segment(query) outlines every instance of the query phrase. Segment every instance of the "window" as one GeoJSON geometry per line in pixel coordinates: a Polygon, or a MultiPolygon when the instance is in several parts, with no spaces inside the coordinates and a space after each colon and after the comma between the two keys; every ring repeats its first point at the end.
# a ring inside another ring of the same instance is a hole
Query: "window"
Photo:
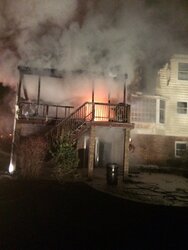
{"type": "Polygon", "coordinates": [[[165,100],[160,100],[160,98],[157,98],[157,99],[141,96],[143,97],[136,96],[132,96],[131,107],[131,121],[134,122],[138,122],[155,123],[159,123],[164,124],[165,122],[165,111],[166,105],[165,100]]]}
{"type": "Polygon", "coordinates": [[[131,117],[133,122],[156,122],[156,101],[155,99],[139,97],[132,97],[132,98],[131,117]]]}
{"type": "Polygon", "coordinates": [[[164,100],[160,100],[160,104],[159,119],[160,124],[161,123],[165,123],[165,101],[164,100]]]}
{"type": "Polygon", "coordinates": [[[175,142],[175,157],[181,157],[186,153],[187,149],[187,142],[175,142]]]}
{"type": "Polygon", "coordinates": [[[188,80],[188,63],[179,63],[178,66],[178,79],[181,80],[188,80]]]}
{"type": "Polygon", "coordinates": [[[187,114],[187,102],[177,102],[177,113],[182,114],[187,114]]]}

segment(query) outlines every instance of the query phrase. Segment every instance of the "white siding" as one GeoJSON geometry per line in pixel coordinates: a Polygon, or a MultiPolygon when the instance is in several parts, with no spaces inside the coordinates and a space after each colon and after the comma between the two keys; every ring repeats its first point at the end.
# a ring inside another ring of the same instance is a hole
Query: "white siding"
{"type": "Polygon", "coordinates": [[[177,111],[177,102],[188,102],[188,81],[180,80],[178,80],[178,63],[188,63],[188,56],[180,55],[176,55],[171,59],[169,68],[167,64],[165,67],[159,71],[159,84],[156,90],[157,94],[166,98],[167,98],[166,105],[166,121],[165,125],[166,131],[166,135],[181,136],[188,136],[188,114],[178,114],[177,111]]]}

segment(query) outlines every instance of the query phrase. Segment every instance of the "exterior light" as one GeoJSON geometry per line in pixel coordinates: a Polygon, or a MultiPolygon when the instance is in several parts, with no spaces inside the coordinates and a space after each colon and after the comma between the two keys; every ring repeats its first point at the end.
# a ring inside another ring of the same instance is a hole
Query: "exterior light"
{"type": "Polygon", "coordinates": [[[11,160],[9,167],[9,173],[12,174],[14,173],[15,169],[15,167],[12,161],[11,160]]]}

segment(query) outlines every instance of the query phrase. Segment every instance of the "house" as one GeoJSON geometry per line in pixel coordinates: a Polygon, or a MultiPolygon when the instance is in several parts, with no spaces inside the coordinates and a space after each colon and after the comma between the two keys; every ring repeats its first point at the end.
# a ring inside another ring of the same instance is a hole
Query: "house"
{"type": "MultiPolygon", "coordinates": [[[[110,162],[122,166],[123,172],[123,178],[126,178],[129,171],[129,147],[130,131],[134,128],[134,124],[130,122],[130,105],[126,103],[125,85],[124,87],[122,103],[120,99],[115,103],[111,103],[110,95],[105,90],[99,91],[103,96],[109,96],[105,101],[97,100],[97,89],[91,77],[87,86],[82,82],[79,88],[75,88],[76,78],[82,75],[90,75],[86,72],[71,72],[73,84],[74,88],[70,88],[70,84],[68,84],[69,93],[71,94],[71,98],[76,95],[78,105],[75,107],[64,101],[69,99],[65,87],[66,81],[63,80],[68,72],[59,71],[54,69],[41,69],[25,67],[19,67],[20,79],[18,84],[16,110],[14,128],[14,139],[12,153],[12,158],[15,158],[16,152],[14,145],[18,145],[21,138],[38,133],[42,134],[50,141],[67,136],[76,144],[79,154],[82,167],[84,166],[88,168],[88,177],[92,179],[94,167],[105,166],[110,162]],[[63,97],[63,105],[56,104],[58,96],[63,97]],[[49,102],[52,92],[54,97],[49,102]],[[78,92],[82,93],[79,96],[78,92]]],[[[10,168],[13,172],[13,163],[10,168]]],[[[103,85],[100,83],[100,87],[103,85]]],[[[14,165],[16,164],[14,159],[14,165]]]]}
{"type": "Polygon", "coordinates": [[[188,134],[188,55],[179,55],[177,54],[172,57],[169,62],[164,65],[159,71],[154,95],[145,95],[139,92],[132,94],[131,99],[131,120],[135,125],[135,129],[130,132],[135,145],[135,151],[130,155],[131,165],[144,164],[171,165],[175,162],[179,163],[181,159],[185,156],[187,150],[188,134]]]}

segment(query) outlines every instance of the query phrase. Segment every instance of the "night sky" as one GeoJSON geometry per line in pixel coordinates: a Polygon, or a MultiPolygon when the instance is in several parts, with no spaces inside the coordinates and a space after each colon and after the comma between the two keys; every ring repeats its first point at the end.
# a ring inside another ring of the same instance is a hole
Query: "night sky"
{"type": "MultiPolygon", "coordinates": [[[[108,74],[113,68],[117,69],[119,74],[129,73],[129,84],[134,77],[134,71],[136,67],[141,67],[142,80],[146,86],[151,85],[155,80],[155,76],[157,72],[170,58],[174,54],[181,53],[188,54],[188,1],[184,0],[84,0],[57,0],[53,1],[49,0],[34,0],[30,1],[22,0],[0,0],[0,106],[0,116],[1,120],[12,113],[14,103],[10,97],[10,90],[15,90],[18,79],[17,65],[22,65],[40,67],[55,68],[68,71],[80,69],[94,72],[97,74],[102,72],[108,74]]],[[[0,130],[2,130],[3,123],[1,121],[0,130]]]]}

